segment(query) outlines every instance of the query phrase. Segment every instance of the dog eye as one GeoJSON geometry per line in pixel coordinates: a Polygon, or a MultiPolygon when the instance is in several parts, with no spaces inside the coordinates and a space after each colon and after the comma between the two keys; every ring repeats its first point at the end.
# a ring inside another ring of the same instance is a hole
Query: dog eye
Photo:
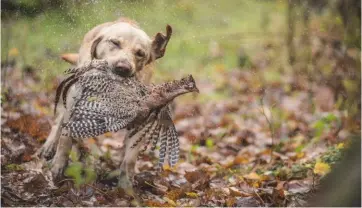
{"type": "Polygon", "coordinates": [[[139,50],[136,52],[136,56],[141,57],[145,57],[145,52],[141,51],[143,50],[139,50]]]}
{"type": "Polygon", "coordinates": [[[114,45],[118,47],[121,47],[120,41],[113,39],[108,40],[114,45]]]}

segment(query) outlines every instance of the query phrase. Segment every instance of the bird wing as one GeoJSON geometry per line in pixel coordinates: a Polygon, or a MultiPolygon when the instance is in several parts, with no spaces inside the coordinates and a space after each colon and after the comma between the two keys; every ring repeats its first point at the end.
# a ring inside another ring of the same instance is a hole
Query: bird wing
{"type": "Polygon", "coordinates": [[[161,109],[161,110],[159,118],[159,122],[161,123],[162,127],[160,139],[161,145],[160,149],[160,153],[159,166],[163,166],[164,159],[166,150],[167,149],[168,160],[170,166],[172,167],[178,162],[179,156],[179,143],[178,134],[172,120],[170,109],[170,105],[168,105],[161,109]],[[167,148],[165,146],[165,143],[167,143],[167,148]]]}
{"type": "Polygon", "coordinates": [[[81,66],[73,67],[65,71],[66,74],[72,74],[68,78],[64,79],[59,85],[56,90],[55,102],[54,111],[54,115],[56,114],[57,106],[61,96],[62,96],[63,104],[65,108],[66,106],[66,102],[68,91],[72,85],[78,81],[79,76],[93,69],[97,69],[99,71],[106,71],[108,67],[108,63],[104,60],[93,60],[87,63],[86,63],[81,66]]]}
{"type": "Polygon", "coordinates": [[[144,140],[144,148],[139,152],[141,153],[145,152],[150,144],[152,145],[151,150],[153,151],[156,149],[157,143],[160,143],[159,157],[159,161],[158,166],[162,168],[166,156],[168,156],[168,161],[170,166],[173,167],[177,162],[179,158],[179,144],[178,135],[175,127],[172,120],[171,115],[169,108],[169,104],[156,112],[152,112],[150,116],[147,121],[131,129],[130,130],[126,139],[129,139],[138,132],[143,132],[135,140],[131,148],[136,147],[138,143],[144,140]]]}
{"type": "Polygon", "coordinates": [[[126,127],[136,118],[138,111],[138,101],[134,87],[126,86],[127,79],[115,79],[106,72],[97,70],[92,70],[80,76],[77,83],[82,90],[80,94],[75,99],[75,103],[71,110],[70,120],[65,125],[65,127],[68,131],[69,136],[76,138],[94,137],[104,133],[112,131],[114,132],[126,127]]]}

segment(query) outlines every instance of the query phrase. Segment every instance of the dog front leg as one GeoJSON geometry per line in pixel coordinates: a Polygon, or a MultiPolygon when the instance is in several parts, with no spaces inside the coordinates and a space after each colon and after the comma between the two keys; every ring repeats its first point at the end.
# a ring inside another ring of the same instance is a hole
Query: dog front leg
{"type": "Polygon", "coordinates": [[[60,136],[58,144],[56,153],[52,161],[51,166],[51,171],[53,176],[53,180],[55,181],[59,181],[63,176],[63,173],[64,169],[67,165],[70,151],[71,151],[72,145],[72,138],[65,136],[61,135],[63,136],[60,136]]]}
{"type": "Polygon", "coordinates": [[[140,148],[143,143],[142,141],[139,141],[137,145],[133,147],[132,147],[137,140],[138,142],[138,139],[140,135],[138,132],[137,134],[130,138],[129,139],[127,135],[125,138],[125,145],[122,151],[123,160],[121,164],[120,171],[120,176],[119,183],[122,188],[127,189],[132,188],[132,180],[135,173],[135,166],[138,156],[140,148]]]}
{"type": "Polygon", "coordinates": [[[61,131],[62,129],[62,125],[64,117],[64,112],[60,112],[60,113],[57,118],[56,117],[55,123],[52,127],[51,131],[45,142],[41,148],[37,150],[38,151],[34,154],[37,156],[45,158],[48,160],[49,160],[54,156],[60,136],[61,131]]]}

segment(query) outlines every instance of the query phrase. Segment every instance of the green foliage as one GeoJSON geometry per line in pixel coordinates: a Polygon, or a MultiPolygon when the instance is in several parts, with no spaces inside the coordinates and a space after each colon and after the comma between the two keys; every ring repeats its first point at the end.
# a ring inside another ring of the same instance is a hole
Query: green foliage
{"type": "Polygon", "coordinates": [[[8,164],[10,165],[6,165],[5,168],[6,170],[13,171],[21,171],[25,169],[20,165],[18,164],[8,164]]]}
{"type": "Polygon", "coordinates": [[[192,144],[191,151],[192,152],[193,152],[197,150],[200,146],[198,144],[194,144],[193,146],[192,144]]]}
{"type": "Polygon", "coordinates": [[[86,176],[84,180],[84,183],[90,183],[96,180],[97,176],[95,171],[93,170],[95,169],[89,168],[84,168],[85,176],[86,176]]]}
{"type": "Polygon", "coordinates": [[[214,143],[212,139],[211,138],[207,138],[209,139],[206,139],[206,143],[205,141],[206,147],[211,148],[214,146],[214,143]]]}
{"type": "Polygon", "coordinates": [[[331,146],[333,147],[329,147],[326,153],[321,156],[320,158],[322,162],[330,164],[334,164],[339,161],[342,157],[342,150],[336,147],[337,146],[331,146]]]}
{"type": "Polygon", "coordinates": [[[74,180],[75,185],[78,187],[85,182],[84,181],[82,174],[83,164],[79,162],[73,162],[73,163],[69,165],[65,171],[65,175],[73,178],[74,180]]]}
{"type": "MultiPolygon", "coordinates": [[[[76,153],[77,152],[71,151],[70,156],[72,163],[68,165],[68,166],[65,171],[65,175],[74,179],[74,184],[75,184],[77,188],[84,184],[88,184],[93,182],[96,178],[97,177],[93,167],[86,165],[89,163],[83,163],[78,161],[78,157],[76,153]]],[[[89,160],[89,157],[85,159],[89,160]]]]}
{"type": "Polygon", "coordinates": [[[304,164],[294,164],[291,169],[291,172],[289,177],[295,179],[299,179],[306,178],[307,176],[308,170],[309,170],[308,166],[307,166],[304,164]]]}
{"type": "Polygon", "coordinates": [[[340,120],[333,114],[331,113],[326,116],[316,121],[312,126],[314,130],[314,132],[315,138],[319,138],[323,134],[326,129],[329,129],[333,122],[337,122],[340,123],[340,120]]]}

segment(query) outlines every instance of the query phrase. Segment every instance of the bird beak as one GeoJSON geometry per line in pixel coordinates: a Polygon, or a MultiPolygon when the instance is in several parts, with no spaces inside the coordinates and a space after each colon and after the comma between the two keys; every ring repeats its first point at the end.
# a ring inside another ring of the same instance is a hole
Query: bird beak
{"type": "Polygon", "coordinates": [[[200,93],[199,89],[196,87],[193,89],[193,93],[194,92],[200,93]]]}

